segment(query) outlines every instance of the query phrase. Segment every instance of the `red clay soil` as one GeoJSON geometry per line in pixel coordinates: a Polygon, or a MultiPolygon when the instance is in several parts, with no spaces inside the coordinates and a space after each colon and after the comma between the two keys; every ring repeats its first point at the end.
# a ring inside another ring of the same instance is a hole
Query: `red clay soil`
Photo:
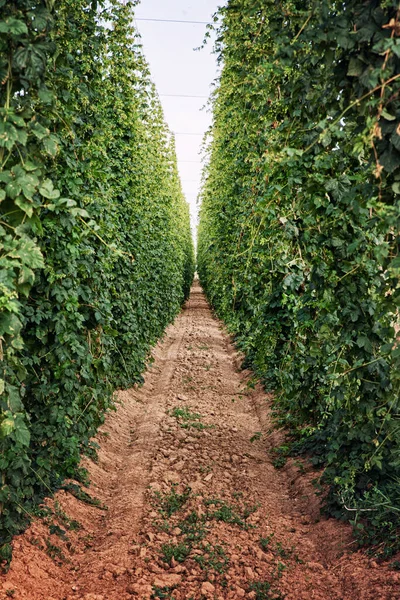
{"type": "Polygon", "coordinates": [[[355,551],[349,526],[321,517],[310,474],[295,461],[279,471],[273,467],[270,449],[277,443],[277,433],[272,433],[268,398],[260,388],[252,389],[247,385],[249,374],[239,370],[239,358],[221,324],[214,318],[197,283],[184,310],[154,352],[154,362],[146,374],[144,387],[118,393],[118,411],[109,415],[97,438],[100,448],[97,461],[83,460],[93,482],[88,492],[99,499],[108,510],[86,504],[64,491],[48,502],[54,516],[35,521],[24,534],[14,539],[14,556],[9,573],[0,579],[0,598],[20,600],[117,600],[163,598],[183,600],[252,598],[258,600],[400,600],[400,573],[355,551]]]}

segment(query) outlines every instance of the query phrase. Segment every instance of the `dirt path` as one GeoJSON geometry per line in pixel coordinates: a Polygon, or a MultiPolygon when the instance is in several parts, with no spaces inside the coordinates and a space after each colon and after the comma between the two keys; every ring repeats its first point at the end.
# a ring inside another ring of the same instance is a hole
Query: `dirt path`
{"type": "Polygon", "coordinates": [[[90,490],[109,510],[91,506],[62,491],[48,505],[53,513],[34,523],[26,533],[15,540],[13,564],[8,575],[0,579],[0,599],[32,600],[118,600],[160,598],[183,600],[252,598],[256,600],[354,600],[400,600],[400,573],[382,566],[360,554],[349,554],[352,544],[349,528],[332,520],[321,520],[310,479],[300,463],[276,471],[268,450],[276,443],[277,433],[270,434],[269,408],[265,392],[247,387],[247,374],[238,370],[238,358],[220,324],[212,315],[199,287],[195,285],[189,302],[154,353],[155,359],[142,388],[119,393],[121,403],[117,412],[109,415],[96,441],[101,445],[97,462],[86,460],[92,483],[90,490]]]}

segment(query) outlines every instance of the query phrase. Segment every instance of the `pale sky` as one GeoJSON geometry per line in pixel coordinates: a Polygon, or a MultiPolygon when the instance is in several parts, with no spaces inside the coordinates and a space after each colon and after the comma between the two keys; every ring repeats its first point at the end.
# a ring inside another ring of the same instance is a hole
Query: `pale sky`
{"type": "Polygon", "coordinates": [[[183,190],[191,209],[192,221],[192,229],[195,227],[197,210],[196,201],[199,190],[202,166],[201,162],[200,149],[204,134],[211,122],[211,116],[204,107],[211,91],[211,85],[217,74],[215,57],[212,53],[212,40],[204,49],[195,51],[202,43],[206,30],[206,24],[177,23],[153,21],[145,19],[176,20],[210,22],[219,5],[224,4],[223,0],[142,0],[135,12],[135,21],[142,38],[144,53],[150,67],[152,78],[160,95],[166,120],[171,130],[176,133],[176,145],[179,169],[183,190]],[[183,96],[201,96],[188,98],[183,96]]]}

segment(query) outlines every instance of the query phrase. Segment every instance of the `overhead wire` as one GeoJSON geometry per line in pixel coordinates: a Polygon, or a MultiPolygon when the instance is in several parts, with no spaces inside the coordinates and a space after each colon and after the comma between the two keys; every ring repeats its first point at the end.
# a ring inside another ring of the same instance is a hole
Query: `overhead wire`
{"type": "MultiPolygon", "coordinates": [[[[141,18],[136,17],[135,21],[148,22],[175,23],[184,24],[193,24],[210,25],[210,22],[190,20],[167,19],[147,18],[141,18]]],[[[177,94],[159,94],[160,97],[192,98],[205,99],[209,97],[205,95],[177,94]]],[[[175,135],[196,136],[204,136],[204,132],[171,132],[175,135]]],[[[177,162],[186,163],[192,163],[201,164],[201,161],[179,161],[177,162]]],[[[182,183],[198,183],[198,180],[183,180],[182,183]]],[[[197,192],[193,193],[190,192],[186,195],[197,195],[197,192]]]]}
{"type": "Polygon", "coordinates": [[[170,97],[189,98],[198,98],[205,99],[209,97],[207,96],[203,95],[199,95],[179,94],[159,94],[159,96],[164,97],[170,97]]]}
{"type": "Polygon", "coordinates": [[[166,23],[195,24],[199,24],[208,25],[212,24],[210,22],[190,20],[167,19],[149,18],[140,18],[136,17],[135,20],[138,21],[160,22],[166,23]]]}

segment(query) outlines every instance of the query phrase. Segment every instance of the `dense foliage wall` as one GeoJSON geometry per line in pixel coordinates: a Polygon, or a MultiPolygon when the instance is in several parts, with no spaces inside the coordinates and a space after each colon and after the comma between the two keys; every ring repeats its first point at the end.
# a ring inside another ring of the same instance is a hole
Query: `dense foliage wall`
{"type": "Polygon", "coordinates": [[[0,246],[0,474],[0,557],[8,561],[10,536],[24,526],[35,503],[76,471],[81,451],[86,449],[106,410],[112,406],[113,389],[140,382],[150,349],[179,310],[188,293],[195,268],[188,211],[180,186],[173,141],[165,123],[132,20],[135,2],[72,0],[17,0],[12,3],[0,0],[0,246]]]}
{"type": "Polygon", "coordinates": [[[279,416],[301,443],[298,447],[312,451],[315,463],[325,465],[323,480],[329,484],[328,508],[335,514],[343,514],[355,521],[362,541],[375,541],[378,534],[385,540],[384,552],[394,552],[400,511],[400,351],[398,336],[400,289],[399,285],[400,159],[400,16],[397,2],[390,0],[311,0],[230,0],[221,12],[217,51],[223,69],[212,103],[214,112],[209,164],[204,173],[198,257],[200,279],[218,314],[224,319],[251,366],[269,388],[275,390],[279,416]]]}

